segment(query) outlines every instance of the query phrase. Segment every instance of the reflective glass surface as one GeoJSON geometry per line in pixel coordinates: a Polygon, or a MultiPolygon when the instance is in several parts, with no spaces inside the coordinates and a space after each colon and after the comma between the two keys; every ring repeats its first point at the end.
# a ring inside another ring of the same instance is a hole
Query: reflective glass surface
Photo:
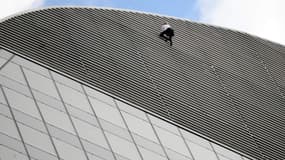
{"type": "Polygon", "coordinates": [[[174,134],[179,135],[179,133],[177,127],[169,123],[167,123],[167,122],[160,119],[151,115],[149,115],[151,121],[154,125],[160,127],[158,128],[162,128],[174,134]]]}
{"type": "Polygon", "coordinates": [[[157,143],[158,143],[158,141],[154,132],[150,124],[145,121],[135,117],[126,113],[122,113],[122,114],[125,119],[129,129],[133,132],[148,139],[157,143]]]}
{"type": "Polygon", "coordinates": [[[77,148],[68,144],[63,142],[56,139],[54,139],[55,145],[59,153],[60,157],[64,158],[62,159],[71,160],[86,160],[86,157],[83,152],[80,148],[77,148]]]}
{"type": "Polygon", "coordinates": [[[127,113],[129,113],[129,114],[141,119],[146,120],[144,121],[148,121],[147,116],[146,118],[146,113],[142,111],[135,108],[134,107],[120,101],[116,101],[117,104],[120,109],[121,110],[127,113]]]}
{"type": "Polygon", "coordinates": [[[128,141],[111,134],[107,133],[106,135],[110,142],[111,146],[115,152],[124,156],[127,158],[134,160],[139,160],[141,159],[137,150],[134,144],[128,141]]]}
{"type": "Polygon", "coordinates": [[[61,111],[50,107],[44,104],[40,103],[38,103],[39,106],[46,122],[64,130],[71,133],[75,134],[73,127],[69,119],[67,114],[61,111]]]}
{"type": "Polygon", "coordinates": [[[4,116],[0,115],[0,132],[3,134],[5,134],[17,139],[21,139],[20,138],[17,131],[15,124],[13,120],[4,116]]]}
{"type": "Polygon", "coordinates": [[[17,152],[22,153],[22,154],[27,155],[27,152],[26,152],[23,144],[21,140],[19,139],[14,138],[8,135],[4,134],[0,132],[0,140],[1,144],[0,146],[2,146],[13,150],[17,152]]]}
{"type": "Polygon", "coordinates": [[[3,49],[0,49],[0,57],[4,59],[9,59],[13,54],[3,49]]]}
{"type": "Polygon", "coordinates": [[[77,108],[79,108],[87,112],[92,113],[92,111],[89,104],[87,100],[87,97],[82,93],[78,91],[64,85],[62,85],[58,83],[57,85],[59,89],[61,96],[62,94],[63,100],[64,102],[73,106],[77,108]]]}
{"type": "Polygon", "coordinates": [[[158,160],[167,160],[167,158],[154,152],[153,152],[142,147],[139,147],[139,149],[141,153],[144,160],[155,160],[153,159],[158,160]]]}
{"type": "Polygon", "coordinates": [[[194,143],[204,147],[211,150],[212,149],[209,142],[206,140],[198,136],[188,132],[182,129],[180,129],[180,130],[182,134],[185,139],[186,140],[194,143]]]}
{"type": "Polygon", "coordinates": [[[5,76],[0,74],[0,81],[1,85],[3,85],[5,87],[15,91],[24,95],[31,97],[31,94],[27,85],[25,84],[23,84],[17,81],[5,76]]]}
{"type": "Polygon", "coordinates": [[[0,159],[3,160],[28,160],[28,157],[26,155],[22,154],[21,153],[8,148],[0,145],[0,159]]]}
{"type": "Polygon", "coordinates": [[[89,96],[101,101],[113,106],[115,105],[114,102],[113,98],[97,91],[89,87],[87,87],[85,86],[84,88],[89,96]]]}
{"type": "Polygon", "coordinates": [[[6,101],[3,94],[1,90],[0,91],[0,103],[5,104],[6,104],[6,101]]]}
{"type": "Polygon", "coordinates": [[[14,80],[22,84],[26,84],[26,82],[24,78],[23,74],[20,68],[20,66],[10,62],[11,63],[9,63],[3,68],[2,69],[0,72],[0,74],[4,76],[14,80]]]}
{"type": "Polygon", "coordinates": [[[7,59],[0,58],[0,69],[7,61],[7,59]]]}
{"type": "Polygon", "coordinates": [[[45,68],[40,66],[35,63],[29,61],[18,56],[15,56],[12,60],[13,63],[20,65],[25,69],[32,71],[44,76],[49,77],[48,69],[45,68]]]}
{"type": "Polygon", "coordinates": [[[190,148],[193,155],[195,159],[196,160],[206,160],[204,159],[211,160],[218,160],[217,157],[213,151],[214,150],[210,150],[198,145],[187,141],[187,143],[189,147],[190,148]]]}
{"type": "Polygon", "coordinates": [[[3,104],[0,104],[0,113],[3,117],[4,116],[8,118],[11,118],[12,120],[12,115],[11,114],[8,106],[3,104]]]}
{"type": "Polygon", "coordinates": [[[232,160],[241,160],[241,156],[231,151],[219,146],[220,145],[212,144],[215,151],[216,151],[220,158],[221,157],[226,157],[232,160]]]}
{"type": "Polygon", "coordinates": [[[113,107],[110,105],[106,103],[100,101],[93,98],[90,98],[91,103],[98,117],[102,118],[103,119],[121,127],[125,128],[125,125],[121,116],[117,108],[113,107]]]}
{"type": "Polygon", "coordinates": [[[65,85],[76,90],[80,92],[83,92],[82,89],[81,85],[78,83],[72,80],[61,75],[54,72],[52,72],[53,77],[55,81],[61,83],[59,84],[65,85]]]}
{"type": "Polygon", "coordinates": [[[185,144],[182,138],[183,137],[176,136],[178,135],[172,134],[172,133],[158,127],[155,127],[155,129],[163,145],[164,145],[168,148],[182,154],[183,155],[190,157],[190,153],[189,153],[185,144]]]}
{"type": "Polygon", "coordinates": [[[103,131],[99,129],[101,128],[98,128],[82,121],[75,119],[74,118],[74,122],[77,129],[79,133],[80,137],[81,137],[93,143],[101,146],[105,148],[108,148],[108,146],[104,136],[102,132],[103,131]]]}
{"type": "Polygon", "coordinates": [[[31,98],[21,94],[9,89],[4,88],[5,93],[8,99],[8,101],[12,108],[14,108],[23,112],[27,114],[40,119],[40,116],[35,104],[34,100],[31,98]]]}
{"type": "Polygon", "coordinates": [[[48,136],[48,135],[42,133],[38,131],[24,125],[20,124],[19,123],[19,128],[24,140],[24,142],[41,149],[47,152],[52,153],[54,154],[54,150],[50,140],[48,136]]]}
{"type": "Polygon", "coordinates": [[[52,80],[46,77],[31,71],[24,69],[24,72],[30,85],[30,87],[39,91],[47,94],[58,99],[59,99],[57,92],[52,80]]]}
{"type": "MultiPolygon", "coordinates": [[[[155,160],[246,160],[250,160],[217,144],[211,144],[208,140],[183,129],[178,129],[178,127],[156,116],[153,116],[127,102],[116,99],[92,86],[85,86],[65,76],[59,72],[51,71],[34,63],[16,56],[0,71],[0,83],[4,92],[0,91],[0,159],[22,160],[26,160],[29,155],[31,159],[44,160],[58,160],[58,158],[68,160],[155,160]],[[7,97],[7,103],[5,97],[7,97]]],[[[0,65],[13,54],[0,50],[0,65]]]]}

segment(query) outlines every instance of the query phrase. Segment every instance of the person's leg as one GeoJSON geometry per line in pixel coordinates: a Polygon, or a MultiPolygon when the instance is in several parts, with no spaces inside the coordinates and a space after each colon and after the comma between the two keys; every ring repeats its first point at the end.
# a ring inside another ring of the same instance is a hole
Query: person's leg
{"type": "Polygon", "coordinates": [[[166,34],[164,30],[163,32],[161,32],[159,36],[162,37],[166,42],[169,38],[165,36],[166,34]]]}
{"type": "Polygon", "coordinates": [[[172,36],[169,36],[170,46],[172,46],[172,36]]]}
{"type": "Polygon", "coordinates": [[[172,46],[172,43],[173,31],[171,28],[168,28],[165,32],[166,36],[167,34],[168,39],[170,42],[170,46],[172,46]]]}

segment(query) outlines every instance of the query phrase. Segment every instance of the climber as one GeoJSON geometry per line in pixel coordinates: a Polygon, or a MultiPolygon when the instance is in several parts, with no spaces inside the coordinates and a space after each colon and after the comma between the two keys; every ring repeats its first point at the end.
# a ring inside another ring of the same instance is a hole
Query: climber
{"type": "Polygon", "coordinates": [[[159,36],[165,40],[166,42],[168,41],[170,42],[170,46],[172,46],[172,38],[174,35],[174,31],[171,26],[170,26],[168,22],[165,22],[161,27],[161,32],[159,36]]]}

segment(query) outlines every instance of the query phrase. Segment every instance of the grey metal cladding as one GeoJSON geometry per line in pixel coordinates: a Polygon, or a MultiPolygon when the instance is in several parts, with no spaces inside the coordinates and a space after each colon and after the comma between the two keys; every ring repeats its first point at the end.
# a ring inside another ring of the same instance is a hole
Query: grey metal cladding
{"type": "Polygon", "coordinates": [[[44,64],[137,105],[144,108],[184,127],[197,132],[211,139],[257,159],[271,159],[278,160],[285,159],[285,47],[244,33],[179,19],[143,13],[109,9],[87,8],[49,8],[23,14],[9,19],[0,23],[0,46],[7,48],[19,54],[44,64]],[[158,38],[160,26],[164,21],[169,21],[175,30],[174,46],[170,46],[158,38]]]}

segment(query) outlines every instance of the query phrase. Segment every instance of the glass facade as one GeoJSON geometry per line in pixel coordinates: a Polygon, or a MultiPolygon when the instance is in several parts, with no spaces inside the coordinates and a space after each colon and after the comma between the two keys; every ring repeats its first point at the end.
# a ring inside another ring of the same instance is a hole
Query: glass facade
{"type": "Polygon", "coordinates": [[[111,97],[94,89],[67,78],[61,75],[6,51],[2,49],[0,52],[0,90],[0,160],[7,160],[82,160],[194,160],[249,160],[238,154],[169,123],[147,113],[117,99],[111,97]]]}

